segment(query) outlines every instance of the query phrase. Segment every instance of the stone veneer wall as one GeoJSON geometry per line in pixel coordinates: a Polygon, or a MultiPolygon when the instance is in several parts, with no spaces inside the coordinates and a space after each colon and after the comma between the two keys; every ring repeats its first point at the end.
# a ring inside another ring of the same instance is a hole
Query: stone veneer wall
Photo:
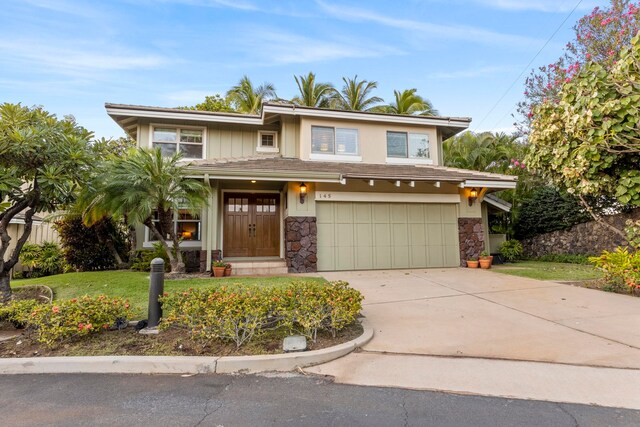
{"type": "Polygon", "coordinates": [[[317,272],[317,230],[316,217],[287,217],[285,220],[285,257],[289,273],[294,273],[317,272]]]}
{"type": "MultiPolygon", "coordinates": [[[[548,254],[573,254],[598,255],[604,250],[613,250],[618,246],[627,246],[626,240],[606,227],[594,221],[578,224],[567,230],[561,230],[543,234],[522,240],[523,247],[525,256],[536,257],[548,254]]],[[[629,213],[609,216],[603,219],[620,230],[624,228],[626,220],[630,219],[635,220],[640,219],[640,209],[636,209],[629,213]]]]}
{"type": "Polygon", "coordinates": [[[473,258],[478,258],[480,254],[484,249],[484,236],[481,218],[458,218],[460,254],[460,258],[461,266],[466,267],[466,260],[473,258]]]}

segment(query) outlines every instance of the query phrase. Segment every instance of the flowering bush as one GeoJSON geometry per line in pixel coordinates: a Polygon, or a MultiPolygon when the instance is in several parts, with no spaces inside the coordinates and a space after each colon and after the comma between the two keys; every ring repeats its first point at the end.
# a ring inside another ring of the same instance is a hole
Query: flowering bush
{"type": "Polygon", "coordinates": [[[102,295],[94,298],[87,296],[56,302],[50,305],[41,304],[34,307],[33,311],[29,314],[28,325],[34,327],[39,341],[51,347],[71,338],[93,334],[109,329],[120,319],[127,319],[130,313],[128,301],[121,298],[109,298],[102,295]]]}
{"type": "Polygon", "coordinates": [[[318,330],[327,330],[334,334],[355,320],[361,309],[362,296],[357,290],[350,288],[346,282],[334,282],[327,285],[303,282],[296,282],[284,287],[266,288],[257,286],[249,287],[222,287],[210,289],[191,290],[164,295],[161,299],[164,314],[161,325],[164,329],[176,325],[188,328],[193,339],[204,343],[216,339],[234,342],[239,347],[269,330],[279,329],[287,333],[295,331],[303,334],[315,341],[318,330]]]}
{"type": "Polygon", "coordinates": [[[0,305],[0,321],[4,321],[11,322],[16,327],[21,328],[26,326],[29,321],[30,315],[35,308],[41,304],[40,302],[34,299],[26,299],[24,300],[14,300],[9,303],[4,305],[0,305]]]}
{"type": "Polygon", "coordinates": [[[614,252],[604,251],[601,256],[588,258],[589,260],[604,272],[607,283],[606,289],[618,292],[626,290],[631,294],[640,290],[640,251],[630,253],[627,248],[618,247],[614,252]]]}

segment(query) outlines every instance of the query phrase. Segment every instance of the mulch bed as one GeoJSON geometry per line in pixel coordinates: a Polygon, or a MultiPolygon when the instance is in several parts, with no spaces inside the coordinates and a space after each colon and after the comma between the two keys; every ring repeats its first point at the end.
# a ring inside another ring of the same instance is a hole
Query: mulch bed
{"type": "MultiPolygon", "coordinates": [[[[238,350],[234,343],[225,343],[217,340],[203,345],[190,339],[185,329],[172,328],[157,335],[141,335],[131,327],[121,331],[108,331],[65,343],[53,349],[37,342],[33,333],[24,330],[19,337],[0,343],[0,358],[52,356],[88,356],[111,355],[222,356],[273,354],[282,354],[282,334],[270,332],[254,342],[247,343],[238,350]]],[[[316,344],[307,339],[308,350],[315,350],[334,346],[351,340],[361,335],[363,331],[361,324],[356,323],[340,331],[335,338],[328,332],[319,332],[316,344]]],[[[6,330],[11,327],[6,324],[0,324],[0,329],[6,330]]]]}

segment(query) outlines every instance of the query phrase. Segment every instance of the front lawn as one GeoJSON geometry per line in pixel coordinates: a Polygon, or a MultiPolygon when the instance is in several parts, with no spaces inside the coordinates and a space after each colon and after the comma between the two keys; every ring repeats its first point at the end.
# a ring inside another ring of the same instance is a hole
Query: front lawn
{"type": "Polygon", "coordinates": [[[512,263],[501,265],[496,265],[491,268],[496,272],[516,276],[530,278],[540,280],[574,282],[580,282],[598,279],[603,277],[601,272],[591,265],[560,263],[536,261],[523,261],[521,262],[512,263]]]}
{"type": "MultiPolygon", "coordinates": [[[[121,297],[129,300],[136,316],[146,317],[149,283],[149,272],[118,271],[69,273],[39,278],[15,280],[11,282],[14,288],[26,285],[47,285],[54,291],[54,299],[69,299],[86,295],[92,296],[105,295],[112,297],[121,297]]],[[[183,279],[165,280],[165,292],[184,290],[190,288],[226,285],[246,285],[283,286],[299,279],[306,281],[325,283],[326,279],[313,277],[297,278],[293,276],[280,276],[276,277],[245,277],[205,278],[199,277],[183,279]]]]}

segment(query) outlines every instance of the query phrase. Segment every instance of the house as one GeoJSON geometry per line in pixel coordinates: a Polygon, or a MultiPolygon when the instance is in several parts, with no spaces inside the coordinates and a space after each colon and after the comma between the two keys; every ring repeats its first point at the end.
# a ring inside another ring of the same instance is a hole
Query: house
{"type": "MultiPolygon", "coordinates": [[[[26,242],[36,244],[41,244],[47,242],[60,243],[59,235],[51,223],[46,221],[38,215],[33,215],[32,230],[26,242]]],[[[7,231],[11,240],[6,254],[12,254],[15,248],[15,244],[23,234],[25,225],[25,220],[24,213],[19,213],[10,220],[7,231]]],[[[28,270],[19,262],[13,267],[13,272],[20,272],[28,270]]]]}
{"type": "MultiPolygon", "coordinates": [[[[487,192],[515,187],[517,177],[443,167],[442,141],[468,128],[471,118],[398,115],[313,108],[273,102],[264,104],[260,115],[208,112],[106,103],[107,113],[142,147],[158,147],[167,153],[182,152],[189,161],[193,177],[204,180],[213,189],[209,207],[197,218],[184,211],[176,213],[175,224],[185,250],[192,250],[203,269],[210,269],[212,257],[221,253],[225,259],[280,268],[293,272],[406,268],[455,267],[484,250],[487,211],[481,204],[487,192]]],[[[150,245],[148,232],[141,229],[138,240],[146,246],[150,245]]]]}

